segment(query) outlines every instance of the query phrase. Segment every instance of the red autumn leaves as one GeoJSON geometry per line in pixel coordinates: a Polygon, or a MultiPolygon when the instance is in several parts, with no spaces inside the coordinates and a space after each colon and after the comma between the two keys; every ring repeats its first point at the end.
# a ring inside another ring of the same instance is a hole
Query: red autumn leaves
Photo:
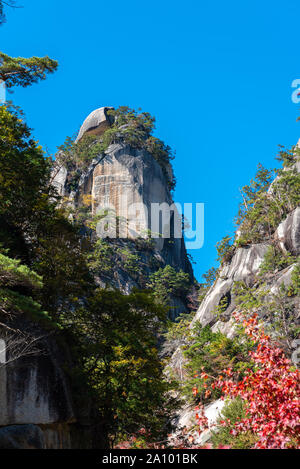
{"type": "MultiPolygon", "coordinates": [[[[233,436],[249,432],[255,435],[257,440],[254,447],[258,449],[291,448],[300,448],[300,373],[285,356],[282,350],[272,343],[271,338],[265,334],[259,325],[256,315],[242,321],[247,336],[257,344],[255,351],[250,352],[250,356],[255,365],[252,370],[246,371],[241,381],[236,380],[231,369],[224,370],[222,375],[215,380],[211,387],[220,389],[224,397],[231,399],[239,397],[247,403],[246,417],[236,422],[231,431],[233,436]]],[[[196,407],[196,418],[201,432],[207,427],[207,421],[202,407],[196,407]]],[[[202,373],[201,377],[205,380],[209,377],[202,373]]],[[[222,422],[225,427],[231,422],[222,422]]],[[[194,393],[198,394],[195,388],[194,393]]]]}

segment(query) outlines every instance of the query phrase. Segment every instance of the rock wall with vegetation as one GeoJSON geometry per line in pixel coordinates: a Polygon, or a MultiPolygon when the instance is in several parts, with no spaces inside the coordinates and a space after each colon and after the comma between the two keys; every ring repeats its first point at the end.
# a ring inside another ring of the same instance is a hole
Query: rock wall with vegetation
{"type": "MultiPolygon", "coordinates": [[[[207,443],[214,448],[268,449],[300,448],[299,302],[300,294],[300,145],[279,153],[282,169],[270,171],[259,165],[256,177],[241,190],[241,203],[236,221],[237,229],[234,236],[225,236],[217,246],[219,268],[211,268],[203,277],[203,283],[196,284],[183,240],[171,236],[164,237],[147,231],[151,203],[171,204],[175,180],[171,164],[173,156],[170,148],[154,135],[154,120],[149,114],[124,107],[96,109],[87,117],[75,138],[67,138],[54,159],[47,156],[35,140],[21,110],[11,103],[0,105],[0,449],[69,448],[203,448],[207,443]],[[115,207],[117,237],[99,236],[98,228],[109,229],[110,204],[115,207]],[[134,228],[124,207],[132,202],[143,205],[134,228]]],[[[43,80],[57,69],[59,63],[48,57],[11,57],[0,51],[0,79],[9,90],[17,86],[26,88],[43,80]]],[[[5,21],[5,8],[15,3],[0,1],[0,27],[5,21]]]]}
{"type": "MultiPolygon", "coordinates": [[[[195,405],[201,406],[206,424],[205,431],[194,434],[194,442],[201,446],[208,442],[213,444],[245,449],[262,444],[256,432],[235,432],[235,424],[246,417],[247,402],[243,400],[220,401],[221,388],[216,385],[220,375],[230,369],[238,383],[242,382],[253,365],[249,355],[253,349],[253,343],[247,339],[237,318],[244,318],[245,325],[254,314],[266,332],[289,359],[298,355],[300,324],[300,227],[299,210],[300,198],[299,145],[289,150],[281,150],[278,158],[282,164],[282,169],[269,171],[259,165],[255,179],[241,190],[242,200],[237,218],[237,231],[233,237],[227,236],[217,245],[218,258],[220,265],[218,269],[213,268],[204,275],[204,281],[200,286],[200,305],[196,313],[186,316],[170,327],[169,342],[175,348],[170,363],[170,371],[179,381],[179,392],[184,398],[185,403],[178,417],[177,425],[188,427],[192,433],[195,426],[195,405]],[[230,418],[231,424],[223,424],[230,418]]],[[[297,368],[298,361],[294,361],[290,369],[297,368]]],[[[299,405],[296,418],[293,422],[299,421],[299,405]]],[[[287,446],[294,440],[287,439],[287,446]]],[[[278,394],[278,406],[281,398],[278,394]]]]}
{"type": "Polygon", "coordinates": [[[85,226],[86,232],[96,239],[93,253],[90,257],[90,263],[93,274],[101,286],[111,285],[127,293],[135,287],[142,288],[158,286],[160,273],[161,284],[166,284],[172,304],[170,315],[173,319],[179,314],[187,311],[186,295],[193,282],[193,271],[185,247],[184,239],[172,236],[172,228],[178,219],[181,228],[181,220],[172,199],[172,193],[175,183],[171,162],[173,157],[170,148],[152,135],[155,120],[147,113],[139,113],[125,107],[121,107],[115,110],[109,106],[93,111],[83,123],[76,139],[68,138],[58,153],[53,173],[53,183],[73,218],[85,226]],[[159,226],[159,232],[151,233],[152,204],[166,205],[171,208],[170,217],[166,216],[164,226],[159,226]],[[172,288],[167,285],[173,275],[176,286],[172,288]],[[113,228],[112,233],[106,236],[103,228],[106,222],[108,232],[113,228]],[[170,230],[170,235],[165,238],[163,234],[165,230],[170,230]],[[130,208],[134,203],[134,210],[130,213],[130,208]],[[102,230],[100,236],[98,232],[99,226],[102,230]]]}
{"type": "MultiPolygon", "coordinates": [[[[68,140],[54,160],[47,158],[34,140],[19,111],[12,106],[1,106],[0,111],[1,130],[0,165],[0,216],[1,220],[0,241],[0,303],[1,309],[0,364],[0,448],[95,448],[108,447],[127,434],[137,432],[142,425],[153,439],[162,437],[170,425],[170,416],[174,410],[174,403],[168,391],[170,386],[164,376],[164,365],[158,349],[167,320],[191,309],[195,294],[193,272],[182,239],[152,238],[150,232],[127,238],[105,239],[97,237],[97,225],[102,218],[101,208],[107,199],[120,207],[119,189],[125,188],[128,199],[143,202],[148,208],[153,201],[171,203],[172,174],[169,148],[151,135],[154,120],[147,114],[139,114],[126,108],[113,112],[112,119],[101,131],[81,133],[76,142],[68,140]]],[[[123,214],[118,211],[117,216],[124,222],[123,214]]]]}

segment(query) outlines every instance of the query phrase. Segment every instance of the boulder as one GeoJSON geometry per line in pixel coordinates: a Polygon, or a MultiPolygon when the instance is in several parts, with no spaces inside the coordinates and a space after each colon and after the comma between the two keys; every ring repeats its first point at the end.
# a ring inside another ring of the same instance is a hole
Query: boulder
{"type": "MultiPolygon", "coordinates": [[[[194,444],[201,446],[205,445],[212,435],[212,432],[219,418],[223,408],[225,404],[225,400],[219,399],[204,407],[204,413],[208,421],[208,429],[207,429],[199,434],[198,431],[191,433],[194,438],[194,444]]],[[[182,430],[185,428],[189,429],[195,427],[195,406],[191,405],[187,405],[181,409],[179,418],[176,423],[177,432],[170,436],[170,442],[175,441],[177,437],[181,435],[182,430]]]]}
{"type": "Polygon", "coordinates": [[[300,207],[298,207],[289,214],[283,222],[279,225],[275,234],[275,239],[277,239],[281,248],[285,252],[289,252],[294,255],[300,255],[300,207]]]}
{"type": "Polygon", "coordinates": [[[280,287],[282,286],[287,287],[291,284],[292,280],[292,275],[295,265],[296,264],[293,264],[282,271],[278,277],[272,282],[272,286],[269,292],[273,295],[277,295],[280,291],[280,287]]]}
{"type": "Polygon", "coordinates": [[[80,141],[82,137],[86,134],[93,135],[100,135],[112,124],[112,118],[106,113],[110,109],[114,109],[111,107],[102,107],[97,109],[90,113],[83,123],[81,127],[77,138],[76,143],[80,141]]]}

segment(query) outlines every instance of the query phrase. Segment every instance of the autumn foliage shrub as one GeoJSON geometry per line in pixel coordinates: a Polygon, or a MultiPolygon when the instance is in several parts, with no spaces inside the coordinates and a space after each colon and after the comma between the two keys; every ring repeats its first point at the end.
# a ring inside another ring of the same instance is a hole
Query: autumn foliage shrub
{"type": "MultiPolygon", "coordinates": [[[[211,389],[218,389],[222,392],[222,396],[231,399],[241,398],[246,405],[244,418],[240,418],[232,425],[229,419],[221,421],[220,425],[224,427],[231,426],[230,434],[237,437],[250,433],[256,436],[256,441],[252,448],[259,449],[277,449],[300,448],[300,373],[282,351],[261,328],[256,315],[242,321],[246,334],[256,345],[255,350],[249,352],[250,357],[254,364],[253,368],[246,371],[242,379],[238,382],[232,369],[228,368],[212,383],[211,389]]],[[[198,407],[196,411],[196,419],[198,423],[200,432],[207,428],[207,422],[203,409],[198,407]]],[[[202,373],[202,379],[209,379],[208,374],[202,373]]]]}

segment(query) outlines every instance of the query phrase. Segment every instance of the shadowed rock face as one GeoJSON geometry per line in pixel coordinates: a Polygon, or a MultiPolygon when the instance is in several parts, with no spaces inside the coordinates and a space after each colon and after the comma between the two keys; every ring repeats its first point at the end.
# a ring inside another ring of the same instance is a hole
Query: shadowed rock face
{"type": "MultiPolygon", "coordinates": [[[[265,255],[273,240],[268,243],[263,243],[236,249],[232,259],[222,269],[217,279],[204,298],[192,322],[191,327],[197,319],[203,326],[210,325],[213,332],[220,332],[232,339],[236,334],[235,320],[232,313],[238,310],[233,290],[234,282],[243,281],[249,288],[255,284],[259,289],[263,281],[257,276],[265,255]],[[222,312],[222,320],[218,320],[217,309],[224,298],[228,299],[226,310],[222,312]]],[[[274,239],[284,253],[288,252],[294,256],[299,256],[300,252],[300,207],[296,207],[279,225],[274,235],[274,239]]],[[[292,276],[296,263],[278,271],[268,273],[264,279],[266,283],[262,288],[267,290],[266,299],[271,299],[280,292],[282,286],[288,287],[292,282],[292,276]]],[[[188,361],[183,355],[182,350],[179,346],[172,355],[170,366],[175,375],[183,382],[185,378],[185,371],[184,366],[188,361]]],[[[178,428],[182,425],[193,428],[194,422],[194,408],[186,406],[180,410],[177,424],[178,428]]],[[[205,408],[205,415],[210,414],[212,424],[218,419],[218,406],[220,401],[215,401],[205,408]]],[[[210,438],[210,430],[206,430],[199,436],[195,435],[195,442],[201,446],[210,438]]],[[[293,300],[296,311],[299,311],[299,297],[293,300]]],[[[300,172],[300,161],[294,167],[300,172]]],[[[274,181],[269,188],[269,193],[272,193],[274,181]]]]}
{"type": "MultiPolygon", "coordinates": [[[[250,246],[251,247],[237,249],[233,257],[229,263],[224,266],[218,278],[205,297],[196,314],[194,321],[199,320],[203,326],[209,324],[213,326],[213,332],[219,330],[231,338],[234,332],[231,318],[227,323],[218,321],[215,313],[220,302],[226,295],[230,296],[230,301],[225,313],[228,318],[235,308],[234,301],[234,295],[232,295],[232,288],[235,281],[243,281],[249,286],[253,285],[256,276],[259,272],[260,266],[267,251],[270,244],[263,243],[250,246]]],[[[274,240],[278,242],[279,246],[283,252],[288,252],[295,256],[300,255],[300,207],[296,207],[279,225],[274,235],[274,240]]],[[[291,266],[269,280],[269,287],[271,292],[275,293],[281,284],[288,286],[291,281],[291,276],[294,266],[291,266]]],[[[272,193],[272,187],[274,183],[281,176],[277,176],[270,186],[269,193],[272,193]]],[[[295,165],[295,170],[300,171],[300,160],[295,165]]]]}
{"type": "MultiPolygon", "coordinates": [[[[8,363],[0,365],[0,428],[0,448],[50,448],[71,447],[70,436],[70,431],[64,428],[64,433],[60,428],[62,423],[69,424],[71,428],[76,420],[73,407],[70,387],[63,368],[65,358],[53,340],[46,337],[41,344],[40,349],[32,356],[18,358],[16,361],[9,363],[9,353],[7,357],[8,363]]],[[[20,321],[19,328],[23,327],[20,321]]]]}
{"type": "Polygon", "coordinates": [[[0,449],[44,449],[45,447],[44,435],[42,430],[38,426],[29,424],[27,425],[14,425],[3,428],[0,428],[0,449]]]}
{"type": "Polygon", "coordinates": [[[70,399],[70,394],[61,370],[57,365],[52,356],[47,357],[33,357],[30,359],[19,359],[14,363],[5,366],[0,369],[1,382],[0,395],[1,402],[0,415],[0,425],[25,424],[25,423],[40,424],[53,424],[58,422],[75,420],[70,399]]]}

